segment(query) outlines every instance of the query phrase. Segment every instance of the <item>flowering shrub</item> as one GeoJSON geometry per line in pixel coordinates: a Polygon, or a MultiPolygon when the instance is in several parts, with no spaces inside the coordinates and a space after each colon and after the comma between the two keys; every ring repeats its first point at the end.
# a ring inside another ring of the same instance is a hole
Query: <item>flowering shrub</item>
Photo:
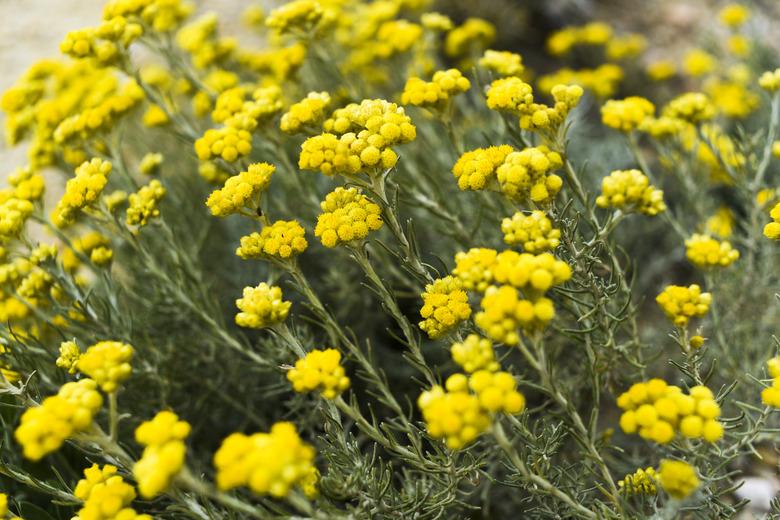
{"type": "Polygon", "coordinates": [[[610,518],[737,517],[745,505],[735,493],[745,469],[776,447],[780,396],[778,240],[780,236],[780,60],[746,6],[731,3],[716,14],[706,48],[685,48],[676,60],[651,61],[653,39],[596,21],[560,28],[518,54],[505,49],[500,27],[482,18],[452,19],[425,0],[293,0],[265,14],[257,5],[246,9],[245,22],[265,43],[251,45],[221,34],[217,14],[199,14],[183,0],[109,0],[98,24],[68,32],[60,46],[63,57],[36,62],[1,96],[6,138],[11,145],[26,143],[27,159],[0,190],[0,411],[5,435],[0,445],[0,518],[123,520],[159,518],[515,518],[610,518]],[[529,68],[546,51],[545,73],[529,68]]]}

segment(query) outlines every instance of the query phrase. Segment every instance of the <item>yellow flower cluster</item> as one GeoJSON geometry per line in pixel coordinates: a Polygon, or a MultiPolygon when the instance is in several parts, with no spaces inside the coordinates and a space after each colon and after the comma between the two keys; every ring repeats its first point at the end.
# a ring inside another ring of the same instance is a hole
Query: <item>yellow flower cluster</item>
{"type": "Polygon", "coordinates": [[[763,234],[768,238],[774,240],[780,240],[780,203],[777,203],[770,211],[770,216],[774,221],[765,225],[763,229],[763,234]]]}
{"type": "Polygon", "coordinates": [[[602,120],[604,124],[612,128],[625,132],[630,132],[638,129],[646,118],[654,116],[655,112],[655,106],[648,100],[642,97],[632,96],[621,100],[609,100],[601,107],[602,120]]]}
{"type": "Polygon", "coordinates": [[[780,90],[780,68],[773,71],[767,71],[762,74],[759,79],[759,86],[770,93],[774,93],[780,90]]]}
{"type": "Polygon", "coordinates": [[[401,96],[401,102],[406,105],[412,105],[435,109],[443,109],[453,96],[467,91],[470,87],[470,82],[457,68],[434,72],[432,82],[427,82],[417,77],[408,78],[401,96]]]}
{"type": "Polygon", "coordinates": [[[640,468],[636,470],[633,474],[626,475],[622,480],[618,481],[619,492],[630,495],[655,495],[657,492],[656,485],[657,473],[654,468],[649,467],[644,469],[640,468]]]}
{"type": "Polygon", "coordinates": [[[431,31],[438,32],[447,32],[453,29],[454,25],[451,19],[447,16],[438,12],[426,12],[421,15],[420,20],[423,27],[431,31]]]}
{"type": "Polygon", "coordinates": [[[95,381],[103,391],[109,393],[117,391],[119,383],[125,381],[132,373],[131,361],[134,353],[133,346],[116,341],[100,341],[87,349],[80,357],[77,363],[78,370],[95,381]]]}
{"type": "Polygon", "coordinates": [[[145,154],[139,164],[139,171],[146,175],[152,175],[157,172],[164,159],[163,155],[160,153],[150,153],[145,154]]]}
{"type": "Polygon", "coordinates": [[[706,83],[704,86],[705,93],[711,98],[713,104],[718,111],[729,117],[739,118],[743,118],[751,114],[760,105],[760,97],[754,92],[747,90],[745,86],[737,82],[729,81],[714,80],[706,83]]]}
{"type": "Polygon", "coordinates": [[[605,23],[601,22],[594,22],[581,26],[572,26],[566,27],[551,34],[547,41],[547,49],[553,56],[559,56],[567,54],[576,46],[581,45],[598,46],[607,44],[613,36],[613,31],[611,27],[605,23]]]}
{"type": "Polygon", "coordinates": [[[45,188],[45,182],[42,175],[34,172],[32,168],[28,167],[20,167],[8,175],[7,179],[10,186],[13,187],[13,197],[19,199],[31,201],[39,200],[43,195],[45,188]]]}
{"type": "Polygon", "coordinates": [[[524,149],[518,152],[509,153],[505,158],[503,163],[496,169],[496,176],[502,192],[508,197],[514,200],[524,200],[529,199],[535,203],[543,203],[550,202],[561,189],[563,182],[560,176],[551,173],[563,165],[563,161],[559,153],[550,150],[545,146],[538,146],[524,149]]]}
{"type": "Polygon", "coordinates": [[[149,218],[153,218],[160,215],[160,211],[158,207],[159,203],[166,194],[166,190],[158,180],[154,179],[147,185],[140,188],[138,192],[130,194],[128,198],[128,207],[126,215],[126,224],[129,226],[135,226],[144,227],[148,222],[149,218]]]}
{"type": "Polygon", "coordinates": [[[152,420],[141,423],[135,430],[135,438],[138,443],[145,446],[142,456],[133,467],[133,474],[138,484],[138,489],[142,497],[149,499],[167,490],[170,486],[172,481],[185,464],[186,448],[184,441],[188,436],[191,429],[190,424],[182,420],[174,413],[170,411],[160,411],[152,420]]]}
{"type": "Polygon", "coordinates": [[[71,382],[64,384],[56,395],[44,399],[40,406],[30,408],[22,414],[20,423],[15,432],[15,439],[22,445],[24,456],[31,460],[36,461],[57,450],[69,437],[78,432],[86,430],[92,423],[93,418],[103,404],[103,398],[97,390],[97,383],[90,379],[83,379],[77,382],[71,382]]]}
{"type": "Polygon", "coordinates": [[[287,373],[287,378],[292,384],[295,391],[301,393],[317,391],[326,399],[334,399],[350,387],[350,380],[341,364],[341,354],[338,350],[332,349],[314,350],[307,353],[305,357],[296,361],[295,367],[287,373]]]}
{"type": "Polygon", "coordinates": [[[207,160],[220,157],[227,162],[232,162],[239,158],[247,155],[251,150],[251,135],[249,131],[243,129],[239,129],[229,126],[207,130],[203,136],[195,141],[195,150],[196,154],[200,160],[207,160]]]}
{"type": "Polygon", "coordinates": [[[765,405],[780,408],[780,357],[776,357],[769,360],[767,364],[768,373],[772,379],[772,386],[763,389],[761,395],[762,401],[765,405]]]}
{"type": "Polygon", "coordinates": [[[531,130],[543,130],[555,131],[563,122],[568,114],[578,103],[583,93],[582,87],[578,85],[566,85],[556,83],[549,88],[555,102],[552,107],[544,104],[534,102],[534,97],[532,87],[517,77],[509,77],[495,80],[487,90],[487,105],[490,109],[508,111],[519,117],[519,124],[522,129],[531,130]]]}
{"type": "Polygon", "coordinates": [[[513,52],[492,50],[488,49],[479,60],[478,65],[492,71],[501,76],[518,76],[522,75],[525,69],[520,55],[513,52]]]}
{"type": "Polygon", "coordinates": [[[451,276],[447,276],[426,285],[425,290],[422,294],[423,306],[419,312],[423,320],[419,324],[420,328],[427,333],[430,338],[434,339],[439,338],[454,330],[458,325],[470,317],[471,311],[468,300],[468,296],[462,288],[460,280],[451,276]]]}
{"type": "Polygon", "coordinates": [[[73,240],[72,244],[75,251],[82,253],[87,256],[96,265],[104,265],[111,261],[113,257],[113,252],[110,246],[109,238],[96,231],[91,231],[73,240]]]}
{"type": "Polygon", "coordinates": [[[535,210],[528,214],[517,212],[510,218],[504,218],[501,225],[501,230],[504,235],[504,241],[509,245],[517,245],[522,247],[526,252],[534,254],[556,249],[560,243],[561,230],[553,227],[552,222],[543,211],[535,210]]]}
{"type": "Polygon", "coordinates": [[[740,254],[738,250],[732,248],[731,244],[727,241],[720,242],[707,235],[697,234],[693,234],[690,238],[685,241],[686,249],[686,255],[689,261],[698,267],[702,268],[721,267],[729,266],[739,258],[740,254]]]}
{"type": "Polygon", "coordinates": [[[447,55],[454,58],[477,54],[492,43],[495,39],[496,35],[496,29],[492,24],[483,19],[471,17],[467,19],[463,24],[450,31],[447,35],[445,42],[444,50],[447,55]]]}
{"type": "Polygon", "coordinates": [[[716,212],[707,219],[705,223],[705,228],[707,232],[712,234],[721,238],[729,238],[733,233],[735,222],[735,216],[733,211],[727,206],[722,206],[716,210],[716,212]]]}
{"type": "Polygon", "coordinates": [[[609,176],[602,178],[602,193],[596,199],[597,206],[603,208],[616,208],[628,212],[638,212],[650,216],[654,216],[666,209],[663,197],[663,191],[651,186],[646,175],[635,169],[630,170],[618,170],[611,172],[609,176]]]}
{"type": "Polygon", "coordinates": [[[452,271],[453,275],[458,277],[461,281],[464,289],[481,293],[485,292],[491,284],[493,280],[493,271],[498,253],[495,249],[481,248],[473,248],[466,252],[458,252],[455,256],[455,267],[452,271]]]}
{"type": "Polygon", "coordinates": [[[139,20],[144,22],[156,31],[167,32],[177,28],[180,23],[192,13],[194,6],[182,0],[111,0],[104,5],[103,12],[103,19],[109,19],[120,16],[135,20],[139,20]]]}
{"type": "Polygon", "coordinates": [[[60,344],[59,352],[59,356],[56,361],[56,366],[68,371],[71,374],[75,374],[78,370],[77,365],[81,355],[81,352],[77,344],[73,341],[65,341],[60,344]]]}
{"type": "Polygon", "coordinates": [[[359,104],[353,103],[335,111],[323,124],[325,133],[308,138],[302,145],[298,164],[301,169],[318,170],[327,175],[354,175],[364,172],[368,173],[379,168],[391,168],[397,163],[398,157],[391,147],[395,145],[410,142],[416,138],[416,129],[402,107],[380,99],[364,100],[359,104]]]}
{"type": "Polygon", "coordinates": [[[84,28],[68,32],[59,46],[60,52],[75,59],[95,59],[101,66],[110,65],[116,61],[120,53],[125,51],[130,44],[139,37],[143,35],[143,27],[137,23],[128,23],[124,17],[118,16],[113,18],[105,20],[100,26],[84,28]]]}
{"type": "Polygon", "coordinates": [[[592,69],[588,68],[574,70],[569,68],[562,68],[553,73],[538,77],[537,84],[541,91],[550,91],[556,85],[565,85],[578,86],[578,88],[590,90],[597,98],[607,98],[613,96],[617,90],[624,76],[623,70],[619,65],[608,63],[592,69]]]}
{"type": "Polygon", "coordinates": [[[454,361],[464,369],[467,373],[471,373],[482,370],[493,372],[497,371],[501,367],[496,360],[492,342],[489,339],[483,338],[476,334],[469,334],[463,341],[454,343],[451,347],[451,354],[454,361]]]}
{"type": "Polygon", "coordinates": [[[325,117],[325,109],[331,104],[331,96],[326,92],[310,92],[307,97],[298,102],[291,105],[288,111],[282,115],[280,122],[280,129],[284,132],[290,134],[296,134],[301,132],[308,128],[320,125],[323,121],[325,117]]]}
{"type": "MultiPolygon", "coordinates": [[[[207,68],[211,65],[223,65],[227,59],[231,57],[236,47],[236,41],[232,38],[220,38],[218,34],[218,17],[214,12],[204,14],[179,30],[176,34],[176,43],[189,54],[194,66],[199,69],[207,68]]],[[[218,69],[214,73],[225,73],[226,71],[218,69]]],[[[210,85],[216,91],[223,90],[210,85]]]]}
{"type": "Polygon", "coordinates": [[[309,246],[305,236],[305,230],[297,220],[285,221],[280,220],[263,227],[260,233],[255,232],[247,236],[241,237],[240,246],[236,251],[237,256],[243,259],[250,259],[268,257],[282,260],[291,258],[303,252],[309,246]]]}
{"type": "Polygon", "coordinates": [[[630,389],[619,396],[617,403],[620,408],[625,410],[620,419],[621,429],[627,434],[638,433],[642,438],[665,444],[673,440],[677,432],[685,438],[696,439],[701,438],[708,442],[715,442],[723,436],[724,428],[717,419],[720,415],[721,411],[711,391],[703,386],[693,386],[687,395],[677,386],[669,385],[661,379],[653,379],[632,385],[630,389]]]}
{"type": "Polygon", "coordinates": [[[272,164],[264,163],[254,163],[249,166],[247,170],[231,177],[226,180],[223,187],[211,193],[206,202],[213,215],[221,217],[241,212],[242,209],[247,208],[253,213],[258,209],[260,195],[269,187],[275,168],[272,164]]]}
{"type": "Polygon", "coordinates": [[[84,162],[76,169],[74,177],[67,181],[64,194],[58,203],[54,211],[54,222],[59,226],[70,224],[74,221],[78,212],[89,207],[96,202],[107,183],[112,167],[111,163],[94,157],[92,160],[84,162]]]}
{"type": "Polygon", "coordinates": [[[356,188],[343,188],[339,187],[327,195],[321,206],[323,213],[319,215],[315,230],[315,236],[319,237],[324,247],[335,247],[341,244],[360,241],[364,240],[371,231],[376,231],[382,227],[381,208],[359,192],[356,188]]]}
{"type": "Polygon", "coordinates": [[[273,425],[269,433],[256,433],[250,436],[239,433],[235,433],[226,438],[214,456],[217,484],[220,489],[227,490],[241,486],[247,486],[256,494],[267,494],[279,498],[286,497],[294,487],[301,486],[311,478],[312,474],[316,474],[314,463],[315,451],[310,445],[302,441],[292,423],[280,422],[273,425]]]}
{"type": "Polygon", "coordinates": [[[701,49],[695,48],[686,53],[683,60],[683,70],[689,75],[693,77],[699,77],[713,72],[717,64],[716,58],[711,54],[701,49]]]}
{"type": "Polygon", "coordinates": [[[675,499],[683,499],[689,496],[699,487],[700,483],[695,470],[691,465],[683,461],[668,460],[664,459],[661,462],[656,479],[667,493],[675,499]]]}
{"type": "Polygon", "coordinates": [[[508,285],[503,285],[499,287],[492,286],[487,289],[481,303],[482,310],[475,315],[475,324],[479,327],[492,339],[510,346],[517,345],[520,339],[519,329],[523,329],[529,333],[543,328],[551,321],[555,314],[553,302],[549,298],[541,297],[532,300],[524,299],[515,287],[508,285]]]}
{"type": "Polygon", "coordinates": [[[243,297],[235,301],[240,312],[235,317],[236,324],[243,327],[260,329],[270,327],[283,321],[287,318],[292,303],[282,299],[282,289],[276,286],[270,286],[264,282],[255,287],[245,287],[243,291],[243,297]]]}
{"type": "Polygon", "coordinates": [[[28,219],[33,212],[34,206],[30,201],[16,198],[10,198],[0,203],[0,242],[6,242],[17,237],[21,234],[28,219]]]}
{"type": "Polygon", "coordinates": [[[699,92],[690,92],[681,95],[670,101],[665,107],[663,111],[664,116],[685,121],[694,124],[712,119],[716,113],[715,108],[708,97],[704,94],[699,92]]]}
{"type": "Polygon", "coordinates": [[[672,285],[667,286],[656,298],[656,301],[662,309],[666,315],[676,326],[683,327],[687,326],[688,322],[691,318],[704,316],[708,312],[712,297],[711,293],[706,292],[702,292],[699,285],[694,284],[688,287],[672,285]]]}
{"type": "Polygon", "coordinates": [[[495,179],[496,170],[504,161],[508,154],[513,153],[513,148],[508,145],[485,147],[466,152],[457,160],[452,169],[453,174],[457,180],[460,190],[481,190],[488,187],[491,180],[495,179]]]}
{"type": "Polygon", "coordinates": [[[736,28],[744,24],[750,17],[750,11],[745,5],[734,3],[729,3],[720,10],[718,14],[720,21],[725,25],[731,28],[736,28]]]}
{"type": "Polygon", "coordinates": [[[459,373],[454,374],[447,379],[444,389],[438,385],[422,393],[418,399],[418,404],[426,424],[428,433],[434,438],[445,439],[447,446],[451,449],[460,449],[471,443],[490,427],[492,414],[498,413],[515,414],[522,412],[525,407],[525,398],[517,389],[516,381],[512,375],[506,372],[492,372],[480,369],[469,376],[459,373]]]}
{"type": "Polygon", "coordinates": [[[647,48],[647,41],[645,37],[640,34],[632,33],[614,37],[607,43],[606,50],[607,59],[619,61],[638,56],[647,48]]]}
{"type": "Polygon", "coordinates": [[[136,497],[135,491],[131,485],[125,482],[123,478],[117,474],[117,468],[112,465],[104,465],[101,469],[96,463],[84,470],[84,478],[78,481],[73,494],[84,503],[75,518],[82,520],[152,520],[151,516],[144,514],[139,514],[129,506],[136,497]]]}
{"type": "Polygon", "coordinates": [[[673,62],[666,60],[658,60],[647,65],[646,72],[650,79],[654,81],[663,81],[673,77],[676,73],[676,68],[673,62]]]}
{"type": "Polygon", "coordinates": [[[273,10],[266,19],[265,24],[268,27],[274,29],[280,33],[293,32],[303,32],[311,30],[319,22],[323,15],[323,8],[317,0],[294,0],[279,7],[273,10]]]}

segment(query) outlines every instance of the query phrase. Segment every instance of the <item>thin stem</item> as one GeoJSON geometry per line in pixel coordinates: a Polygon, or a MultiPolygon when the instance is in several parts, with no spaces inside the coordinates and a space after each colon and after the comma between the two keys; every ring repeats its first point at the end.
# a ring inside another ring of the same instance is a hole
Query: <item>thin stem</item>
{"type": "Polygon", "coordinates": [[[112,442],[116,443],[118,439],[118,429],[119,417],[118,412],[117,391],[108,393],[109,405],[109,437],[112,442]]]}

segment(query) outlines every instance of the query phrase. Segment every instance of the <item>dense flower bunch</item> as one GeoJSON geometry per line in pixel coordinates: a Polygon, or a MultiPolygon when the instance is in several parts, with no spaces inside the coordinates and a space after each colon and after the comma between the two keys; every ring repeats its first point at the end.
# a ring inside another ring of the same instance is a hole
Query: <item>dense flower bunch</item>
{"type": "Polygon", "coordinates": [[[103,398],[97,390],[98,386],[96,382],[90,379],[83,379],[77,382],[69,382],[62,386],[56,395],[43,400],[40,406],[32,407],[25,411],[15,432],[15,439],[22,445],[24,456],[31,460],[36,461],[59,449],[65,440],[77,433],[86,430],[92,423],[93,418],[103,404],[103,398]]]}
{"type": "Polygon", "coordinates": [[[160,202],[166,194],[166,190],[160,182],[156,179],[151,181],[148,185],[142,187],[135,193],[129,194],[128,201],[129,204],[126,215],[126,223],[130,226],[137,226],[141,227],[146,225],[150,218],[158,217],[160,213],[158,206],[160,202]]]}
{"type": "Polygon", "coordinates": [[[222,188],[211,193],[206,203],[213,215],[222,217],[239,212],[243,209],[256,210],[259,206],[259,197],[269,186],[275,167],[267,163],[255,163],[250,165],[248,169],[227,179],[222,188]]]}
{"type": "Polygon", "coordinates": [[[493,267],[495,266],[498,253],[496,250],[487,248],[473,248],[466,252],[458,252],[455,256],[455,266],[452,271],[453,275],[458,277],[466,290],[482,293],[490,286],[493,280],[493,267]]]}
{"type": "Polygon", "coordinates": [[[769,216],[774,220],[763,227],[763,232],[766,237],[775,240],[780,240],[780,202],[771,209],[769,216]]]}
{"type": "Polygon", "coordinates": [[[325,109],[331,104],[331,96],[326,92],[310,92],[304,99],[292,105],[286,113],[282,115],[280,122],[280,128],[283,132],[293,134],[302,132],[304,129],[313,127],[321,124],[325,118],[325,109]]]}
{"type": "Polygon", "coordinates": [[[525,68],[522,62],[522,57],[518,54],[507,51],[500,51],[488,49],[479,60],[479,66],[490,70],[501,76],[519,76],[523,74],[525,68]]]}
{"type": "Polygon", "coordinates": [[[423,320],[419,324],[420,328],[426,332],[430,338],[438,338],[452,331],[461,323],[470,317],[471,311],[468,301],[468,296],[462,288],[460,280],[451,276],[435,280],[432,284],[426,285],[425,290],[422,294],[423,306],[419,312],[423,320]]]}
{"type": "Polygon", "coordinates": [[[560,190],[563,184],[562,178],[552,172],[564,165],[561,155],[543,146],[522,149],[518,152],[512,152],[506,155],[503,162],[496,170],[496,176],[502,192],[512,200],[524,200],[529,199],[535,203],[543,203],[550,202],[560,190]]]}
{"type": "Polygon", "coordinates": [[[235,323],[242,327],[253,328],[266,328],[282,322],[286,319],[292,302],[282,300],[282,289],[262,282],[256,287],[245,287],[243,291],[243,297],[236,300],[236,305],[240,311],[235,317],[235,323]]]}
{"type": "Polygon", "coordinates": [[[263,227],[260,233],[255,232],[241,238],[240,246],[236,251],[236,255],[244,259],[261,258],[266,256],[282,260],[291,258],[306,250],[308,243],[305,238],[305,231],[298,221],[277,221],[269,225],[263,227]]]}
{"type": "Polygon", "coordinates": [[[618,484],[620,491],[626,494],[633,495],[655,495],[657,492],[656,484],[657,472],[652,466],[644,469],[640,468],[636,470],[633,474],[626,475],[618,484]]]}
{"type": "Polygon", "coordinates": [[[619,396],[617,404],[624,411],[620,419],[621,429],[628,434],[638,433],[641,437],[662,444],[670,443],[678,432],[683,438],[702,439],[708,442],[715,442],[722,438],[724,430],[723,426],[717,419],[720,415],[721,411],[711,391],[703,386],[693,386],[686,395],[679,387],[671,385],[660,379],[653,379],[648,381],[632,385],[630,389],[619,396]]]}
{"type": "Polygon", "coordinates": [[[339,351],[334,349],[308,351],[305,357],[296,361],[295,367],[287,373],[287,378],[292,384],[295,391],[303,393],[317,391],[326,399],[333,399],[349,388],[350,382],[341,363],[341,355],[339,351]]]}
{"type": "Polygon", "coordinates": [[[171,482],[183,467],[186,454],[186,448],[184,441],[189,435],[191,427],[186,421],[181,421],[175,413],[168,411],[161,411],[150,420],[144,422],[135,429],[135,438],[138,443],[144,446],[143,454],[133,468],[133,474],[138,484],[139,493],[145,498],[152,498],[170,488],[171,482]]]}
{"type": "Polygon", "coordinates": [[[76,169],[75,176],[67,182],[64,195],[57,204],[54,215],[55,222],[59,225],[71,224],[74,220],[79,211],[86,209],[95,204],[107,183],[112,167],[112,163],[95,158],[82,164],[76,169]]]}
{"type": "Polygon", "coordinates": [[[508,154],[513,152],[512,146],[507,145],[493,146],[484,149],[480,148],[464,153],[457,161],[452,168],[452,172],[457,180],[458,185],[461,190],[481,190],[487,188],[490,183],[495,179],[496,170],[504,161],[508,154]]]}
{"type": "Polygon", "coordinates": [[[108,393],[115,392],[118,388],[119,383],[125,381],[132,373],[131,361],[134,353],[133,346],[116,341],[101,341],[89,347],[79,358],[76,366],[79,371],[94,380],[103,391],[108,393]]]}
{"type": "Polygon", "coordinates": [[[239,158],[246,156],[251,150],[251,135],[249,131],[228,126],[215,129],[210,129],[206,131],[204,135],[195,142],[195,152],[200,160],[207,160],[216,158],[220,158],[228,162],[232,162],[239,158]]]}
{"type": "Polygon", "coordinates": [[[417,77],[413,77],[407,80],[401,99],[401,103],[430,108],[441,109],[453,96],[467,91],[470,87],[470,81],[457,69],[449,69],[435,72],[431,82],[427,82],[417,77]]]}
{"type": "Polygon", "coordinates": [[[491,372],[497,371],[501,365],[496,361],[492,343],[491,341],[476,334],[469,334],[463,341],[452,344],[451,349],[452,359],[468,373],[472,373],[482,369],[491,372]]]}
{"type": "Polygon", "coordinates": [[[687,326],[688,322],[691,318],[704,316],[709,309],[712,298],[711,293],[701,291],[701,286],[694,284],[687,287],[683,286],[669,285],[656,297],[656,301],[662,309],[666,315],[676,326],[683,327],[687,326]]]}
{"type": "Polygon", "coordinates": [[[85,520],[151,520],[151,516],[144,514],[138,514],[130,505],[136,497],[135,489],[116,473],[118,467],[106,464],[102,468],[96,464],[84,470],[84,478],[78,481],[73,494],[84,503],[78,514],[78,518],[85,520]]]}
{"type": "Polygon", "coordinates": [[[762,401],[765,405],[780,408],[780,357],[771,358],[767,363],[767,368],[769,375],[772,379],[772,385],[762,390],[761,397],[762,401]]]}
{"type": "Polygon", "coordinates": [[[333,192],[329,193],[320,205],[323,213],[319,215],[315,229],[315,236],[319,237],[324,247],[335,247],[341,244],[359,242],[365,239],[371,231],[376,231],[382,227],[381,208],[376,204],[372,202],[355,188],[337,188],[333,192]]]}
{"type": "Polygon", "coordinates": [[[697,234],[693,234],[690,238],[685,241],[687,258],[695,265],[702,268],[723,267],[729,266],[739,258],[740,254],[738,250],[734,249],[728,241],[724,241],[720,242],[707,235],[697,234]]]}
{"type": "Polygon", "coordinates": [[[689,464],[683,461],[669,460],[662,460],[657,475],[657,480],[668,494],[677,499],[682,499],[687,497],[697,489],[700,485],[700,481],[694,468],[689,464]]]}
{"type": "Polygon", "coordinates": [[[663,200],[663,192],[650,184],[648,177],[638,170],[615,170],[602,180],[602,192],[596,200],[598,206],[604,208],[616,208],[628,212],[634,211],[648,215],[653,216],[665,210],[666,206],[663,200]]]}
{"type": "Polygon", "coordinates": [[[601,107],[602,120],[604,124],[608,126],[624,132],[630,132],[638,129],[647,117],[652,117],[655,113],[655,106],[648,100],[644,98],[636,96],[632,96],[621,100],[609,100],[601,107]]]}
{"type": "Polygon", "coordinates": [[[535,210],[528,214],[517,212],[510,218],[502,219],[501,230],[504,234],[504,241],[509,245],[520,245],[527,253],[539,253],[556,249],[560,243],[561,231],[553,226],[552,222],[543,211],[535,210]]]}
{"type": "Polygon", "coordinates": [[[493,372],[486,370],[479,370],[468,376],[461,374],[455,374],[449,377],[445,383],[445,387],[436,386],[422,393],[418,400],[418,405],[423,415],[429,433],[432,437],[444,439],[449,449],[461,449],[474,441],[491,426],[492,414],[500,413],[515,414],[522,412],[525,407],[525,397],[516,390],[516,383],[512,375],[506,372],[493,372]]]}
{"type": "Polygon", "coordinates": [[[566,85],[557,83],[550,87],[550,92],[554,100],[554,106],[549,106],[535,102],[532,87],[515,76],[494,80],[487,92],[487,104],[490,109],[507,111],[519,117],[519,127],[526,130],[555,132],[564,121],[571,110],[576,107],[583,94],[583,89],[578,85],[566,85]]]}
{"type": "Polygon", "coordinates": [[[409,142],[416,138],[416,129],[402,107],[381,99],[364,100],[359,104],[353,103],[335,111],[323,124],[324,134],[311,137],[302,143],[298,166],[303,169],[317,170],[326,175],[355,175],[372,171],[378,168],[392,168],[399,159],[392,146],[409,142]]]}
{"type": "Polygon", "coordinates": [[[294,425],[288,422],[280,422],[273,425],[269,433],[256,433],[250,436],[239,433],[235,433],[226,438],[214,456],[217,486],[225,491],[240,486],[247,486],[256,494],[266,494],[276,497],[285,497],[296,487],[304,485],[316,471],[314,464],[315,451],[311,446],[301,440],[294,425]]]}
{"type": "Polygon", "coordinates": [[[695,124],[709,120],[713,118],[715,114],[715,108],[705,94],[697,92],[693,92],[684,94],[674,99],[667,104],[663,112],[665,116],[695,124]]]}

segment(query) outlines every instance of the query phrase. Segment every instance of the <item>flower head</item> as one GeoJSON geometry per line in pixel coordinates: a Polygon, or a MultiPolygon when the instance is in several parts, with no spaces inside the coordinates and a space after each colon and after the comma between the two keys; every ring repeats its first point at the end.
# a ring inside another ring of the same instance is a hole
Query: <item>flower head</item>
{"type": "Polygon", "coordinates": [[[305,392],[318,391],[326,399],[333,399],[350,387],[350,382],[341,363],[341,355],[339,351],[334,349],[308,351],[305,357],[296,361],[294,368],[287,373],[287,378],[292,384],[296,392],[305,392]]]}
{"type": "Polygon", "coordinates": [[[241,327],[254,328],[258,329],[270,327],[283,321],[287,318],[291,303],[282,299],[282,289],[276,286],[270,286],[264,282],[255,287],[245,287],[243,291],[243,297],[236,300],[236,304],[240,311],[235,318],[236,323],[241,327]]]}

